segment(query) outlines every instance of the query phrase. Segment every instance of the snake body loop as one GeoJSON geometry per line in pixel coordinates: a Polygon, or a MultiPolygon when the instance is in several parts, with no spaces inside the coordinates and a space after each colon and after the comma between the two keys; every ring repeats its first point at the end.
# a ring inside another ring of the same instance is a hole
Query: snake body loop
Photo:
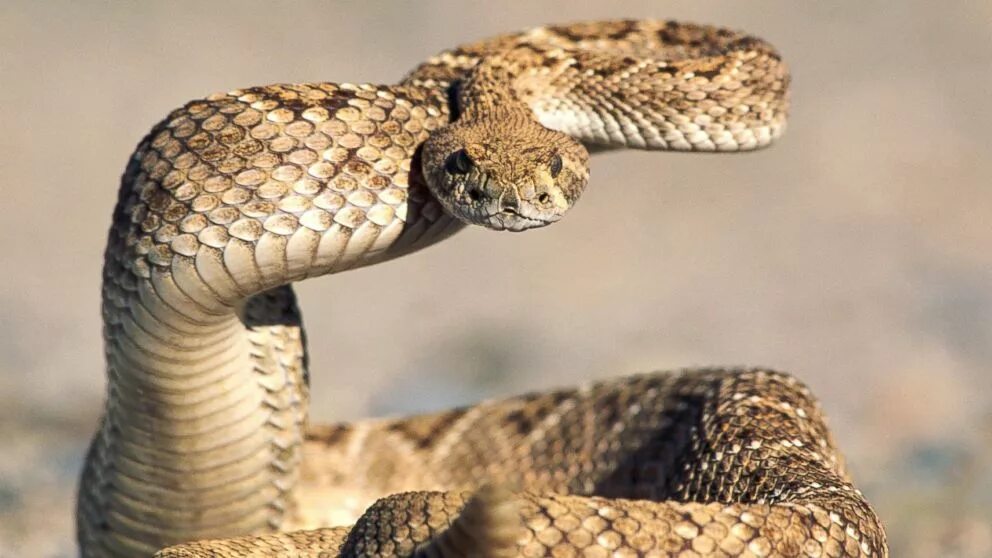
{"type": "MultiPolygon", "coordinates": [[[[308,428],[308,374],[304,332],[289,283],[393,259],[440,241],[467,224],[521,231],[555,222],[576,203],[588,179],[588,149],[625,148],[736,152],[765,146],[784,130],[789,75],[774,48],[751,36],[718,28],[657,21],[610,21],[534,29],[468,45],[435,56],[394,86],[320,83],[255,87],[212,96],[175,110],[139,144],[125,171],[105,253],[103,311],[109,385],[105,413],[88,453],[79,493],[77,533],[85,556],[147,556],[168,545],[196,541],[162,551],[160,556],[296,556],[731,555],[885,556],[885,536],[872,510],[850,482],[814,398],[789,375],[759,370],[702,370],[641,376],[410,418],[308,428]]],[[[375,336],[375,321],[361,325],[375,336]]]]}

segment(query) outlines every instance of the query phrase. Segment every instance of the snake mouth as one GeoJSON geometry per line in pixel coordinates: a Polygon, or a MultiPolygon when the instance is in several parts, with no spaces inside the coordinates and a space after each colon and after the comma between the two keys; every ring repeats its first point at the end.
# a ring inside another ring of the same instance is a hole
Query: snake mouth
{"type": "Polygon", "coordinates": [[[489,229],[499,231],[521,232],[526,230],[543,227],[551,224],[558,219],[544,219],[526,216],[515,210],[504,209],[502,211],[483,216],[479,223],[489,229]]]}

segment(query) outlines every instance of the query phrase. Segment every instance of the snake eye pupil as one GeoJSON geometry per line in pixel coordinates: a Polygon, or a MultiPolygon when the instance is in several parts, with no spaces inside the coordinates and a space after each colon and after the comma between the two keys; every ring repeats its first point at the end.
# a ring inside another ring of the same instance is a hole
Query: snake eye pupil
{"type": "Polygon", "coordinates": [[[556,153],[551,157],[550,164],[550,171],[552,178],[556,178],[561,172],[563,167],[563,163],[561,157],[556,153]]]}
{"type": "Polygon", "coordinates": [[[474,163],[471,158],[464,149],[460,149],[449,156],[446,162],[446,168],[449,173],[454,174],[465,174],[469,173],[474,165],[474,163]]]}

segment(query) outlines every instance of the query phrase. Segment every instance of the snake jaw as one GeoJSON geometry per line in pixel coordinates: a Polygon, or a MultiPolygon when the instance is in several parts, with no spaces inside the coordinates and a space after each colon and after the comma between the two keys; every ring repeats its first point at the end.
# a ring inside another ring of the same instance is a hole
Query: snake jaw
{"type": "Polygon", "coordinates": [[[460,185],[454,189],[453,195],[440,198],[442,204],[449,213],[467,224],[478,225],[492,230],[518,232],[546,226],[559,221],[572,205],[563,194],[550,187],[540,187],[530,186],[522,188],[514,185],[498,186],[485,174],[480,174],[472,186],[460,185]]]}
{"type": "MultiPolygon", "coordinates": [[[[481,226],[491,230],[517,232],[544,227],[560,220],[562,213],[547,213],[535,208],[530,204],[517,201],[511,204],[506,202],[508,196],[504,193],[490,197],[471,199],[464,188],[457,188],[452,199],[442,197],[441,202],[447,212],[466,224],[481,226]]],[[[516,195],[511,198],[517,200],[516,195]]]]}
{"type": "Polygon", "coordinates": [[[529,217],[516,213],[503,211],[488,216],[482,225],[489,229],[499,231],[520,232],[549,225],[557,221],[559,219],[545,220],[529,217]]]}

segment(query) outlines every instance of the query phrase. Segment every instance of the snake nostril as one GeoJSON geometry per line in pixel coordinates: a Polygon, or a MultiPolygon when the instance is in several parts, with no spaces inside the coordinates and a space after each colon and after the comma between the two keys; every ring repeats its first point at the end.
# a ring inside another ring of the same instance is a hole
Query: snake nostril
{"type": "Polygon", "coordinates": [[[548,203],[550,200],[550,195],[547,193],[541,193],[538,197],[538,201],[543,204],[544,203],[548,203]]]}
{"type": "Polygon", "coordinates": [[[499,201],[499,208],[502,213],[507,214],[519,214],[519,206],[516,197],[512,196],[502,196],[499,201]]]}
{"type": "Polygon", "coordinates": [[[468,197],[473,201],[477,202],[477,201],[481,200],[482,196],[482,192],[477,189],[470,189],[467,193],[468,197]]]}

